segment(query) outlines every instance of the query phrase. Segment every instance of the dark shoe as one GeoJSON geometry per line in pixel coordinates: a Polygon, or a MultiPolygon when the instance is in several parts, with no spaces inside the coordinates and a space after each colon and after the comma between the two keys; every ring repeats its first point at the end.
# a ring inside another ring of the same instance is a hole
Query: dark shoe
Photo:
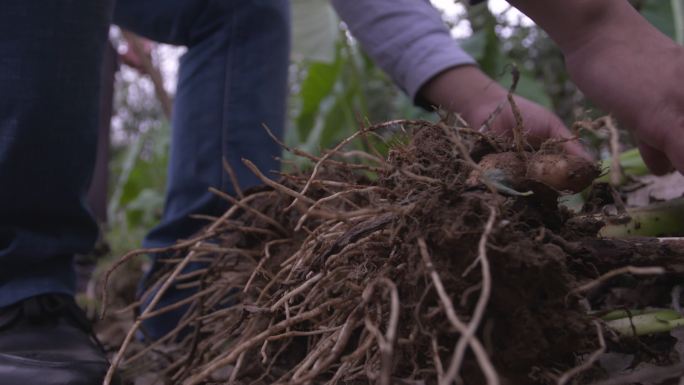
{"type": "MultiPolygon", "coordinates": [[[[108,367],[109,363],[100,345],[94,337],[89,323],[82,311],[70,296],[58,294],[49,294],[29,298],[14,305],[0,309],[0,384],[7,385],[101,385],[108,367]]],[[[111,384],[119,384],[118,379],[111,384]]]]}

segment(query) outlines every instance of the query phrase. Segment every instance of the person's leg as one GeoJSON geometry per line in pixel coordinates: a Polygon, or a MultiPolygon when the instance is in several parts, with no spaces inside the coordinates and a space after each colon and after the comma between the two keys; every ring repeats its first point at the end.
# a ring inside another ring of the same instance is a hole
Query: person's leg
{"type": "Polygon", "coordinates": [[[88,252],[96,239],[97,227],[84,203],[84,199],[94,163],[98,113],[100,67],[111,10],[110,1],[73,0],[69,1],[3,0],[0,16],[0,267],[0,308],[42,293],[57,293],[74,294],[73,254],[88,252]]]}
{"type": "Polygon", "coordinates": [[[59,384],[85,385],[101,383],[109,365],[104,353],[92,338],[92,333],[83,313],[72,298],[75,284],[72,260],[74,254],[88,252],[96,239],[97,227],[84,203],[94,161],[99,98],[100,66],[111,14],[111,2],[106,0],[3,0],[0,15],[0,383],[48,385],[59,384]]]}
{"type": "MultiPolygon", "coordinates": [[[[188,51],[181,60],[176,97],[174,102],[172,143],[166,201],[162,222],[148,234],[144,244],[148,247],[168,246],[180,239],[189,237],[206,225],[206,221],[189,218],[191,214],[220,215],[227,207],[226,202],[207,191],[210,186],[230,193],[234,192],[222,165],[225,158],[236,171],[238,181],[243,189],[261,183],[241,162],[242,157],[249,159],[264,171],[279,169],[279,163],[273,158],[280,155],[280,148],[268,136],[261,125],[265,124],[278,135],[282,135],[285,117],[289,52],[289,5],[287,0],[213,1],[172,0],[179,13],[173,13],[167,5],[152,1],[119,0],[115,14],[115,22],[123,27],[155,40],[188,45],[188,51]],[[153,14],[163,8],[162,14],[153,14]],[[159,4],[153,8],[150,3],[159,4]]],[[[166,318],[159,317],[146,325],[152,337],[159,337],[172,326],[179,313],[166,318]]],[[[174,291],[163,302],[168,304],[184,294],[174,291]]]]}

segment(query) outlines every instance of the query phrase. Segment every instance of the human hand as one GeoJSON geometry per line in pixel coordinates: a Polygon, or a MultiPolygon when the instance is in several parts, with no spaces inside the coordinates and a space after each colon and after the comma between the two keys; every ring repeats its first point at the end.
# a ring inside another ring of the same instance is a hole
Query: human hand
{"type": "Polygon", "coordinates": [[[551,0],[543,2],[532,0],[507,0],[538,23],[560,46],[565,55],[568,70],[573,80],[589,99],[616,117],[619,123],[632,131],[636,139],[644,161],[654,174],[663,174],[675,168],[684,174],[684,92],[680,83],[684,76],[684,49],[662,34],[641,16],[626,0],[579,1],[551,0]]]}
{"type": "Polygon", "coordinates": [[[152,57],[150,57],[153,47],[153,42],[145,38],[136,35],[127,31],[123,31],[124,40],[128,43],[125,47],[125,52],[119,53],[119,57],[124,64],[144,74],[146,73],[144,61],[150,61],[152,57]],[[145,58],[141,57],[141,54],[145,56],[145,58]],[[138,49],[135,48],[136,44],[138,49]]]}
{"type": "Polygon", "coordinates": [[[643,159],[653,174],[663,174],[676,169],[684,173],[684,89],[681,84],[684,74],[684,49],[652,27],[639,15],[626,28],[609,23],[598,37],[566,52],[566,63],[572,79],[588,98],[613,115],[621,125],[631,130],[636,140],[643,159]]]}
{"type": "MultiPolygon", "coordinates": [[[[425,85],[420,92],[422,96],[433,104],[450,111],[458,112],[472,128],[479,129],[502,102],[505,103],[502,110],[489,125],[488,129],[495,134],[512,135],[512,130],[516,125],[516,120],[512,110],[507,101],[508,91],[486,75],[475,66],[463,66],[448,70],[438,75],[425,85]]],[[[573,136],[564,124],[555,114],[538,104],[519,96],[514,96],[514,100],[520,111],[522,119],[524,132],[527,142],[537,147],[550,138],[569,138],[573,136]]],[[[577,141],[564,142],[564,149],[569,153],[589,159],[590,157],[577,141]]]]}

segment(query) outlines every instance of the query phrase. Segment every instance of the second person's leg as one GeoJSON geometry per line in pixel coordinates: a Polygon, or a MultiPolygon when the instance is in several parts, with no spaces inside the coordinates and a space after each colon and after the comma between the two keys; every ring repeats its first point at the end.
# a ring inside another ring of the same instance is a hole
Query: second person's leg
{"type": "MultiPolygon", "coordinates": [[[[226,203],[207,190],[211,186],[233,194],[230,181],[222,166],[222,160],[226,159],[236,171],[242,189],[261,183],[241,162],[242,157],[250,160],[263,170],[279,169],[279,163],[273,158],[280,155],[280,148],[269,137],[261,125],[265,124],[281,137],[285,121],[289,51],[289,5],[287,0],[213,1],[191,1],[173,0],[172,4],[183,10],[176,13],[170,12],[165,2],[157,2],[159,7],[165,9],[163,15],[147,14],[140,7],[154,2],[135,0],[119,0],[114,20],[123,27],[156,40],[188,45],[188,51],[181,60],[173,115],[171,155],[165,207],[162,221],[145,239],[145,247],[167,246],[182,238],[187,238],[206,225],[206,221],[189,218],[191,214],[220,215],[227,207],[226,203]]],[[[158,318],[146,325],[152,337],[158,337],[171,328],[179,314],[158,318]]],[[[164,303],[168,304],[183,294],[176,291],[167,296],[164,303]]],[[[148,5],[147,12],[154,12],[155,8],[148,5]]]]}

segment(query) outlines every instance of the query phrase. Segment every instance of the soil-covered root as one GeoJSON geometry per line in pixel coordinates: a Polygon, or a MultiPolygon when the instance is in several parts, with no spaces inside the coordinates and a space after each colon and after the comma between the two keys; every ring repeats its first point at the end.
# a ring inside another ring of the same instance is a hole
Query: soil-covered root
{"type": "MultiPolygon", "coordinates": [[[[553,231],[567,218],[565,213],[535,206],[534,195],[526,197],[498,194],[480,174],[486,154],[478,166],[471,155],[484,136],[466,129],[415,121],[405,144],[394,146],[387,159],[372,164],[335,160],[335,153],[310,158],[317,163],[312,174],[286,175],[277,183],[263,178],[268,187],[245,192],[242,199],[226,197],[234,206],[185,247],[175,249],[167,270],[158,275],[156,287],[195,288],[180,326],[166,337],[121,360],[128,350],[125,342],[115,364],[129,368],[142,359],[171,383],[196,384],[215,381],[244,384],[359,384],[364,383],[447,384],[459,379],[467,383],[508,384],[550,384],[576,365],[576,356],[594,351],[598,346],[594,323],[577,301],[567,296],[579,285],[577,254],[553,231]],[[190,263],[204,263],[205,268],[192,274],[183,269],[190,263]]],[[[144,309],[138,320],[172,309],[144,309]]],[[[530,166],[511,169],[517,176],[530,173],[530,166]]],[[[510,152],[503,156],[515,159],[522,155],[510,152]]]]}
{"type": "Polygon", "coordinates": [[[519,189],[529,181],[540,182],[558,191],[565,191],[575,193],[582,191],[591,185],[594,179],[600,175],[600,170],[596,164],[578,156],[564,153],[549,153],[539,152],[531,154],[518,152],[502,152],[485,155],[479,163],[479,167],[473,171],[468,181],[471,185],[479,182],[483,177],[514,189],[519,189]]]}

